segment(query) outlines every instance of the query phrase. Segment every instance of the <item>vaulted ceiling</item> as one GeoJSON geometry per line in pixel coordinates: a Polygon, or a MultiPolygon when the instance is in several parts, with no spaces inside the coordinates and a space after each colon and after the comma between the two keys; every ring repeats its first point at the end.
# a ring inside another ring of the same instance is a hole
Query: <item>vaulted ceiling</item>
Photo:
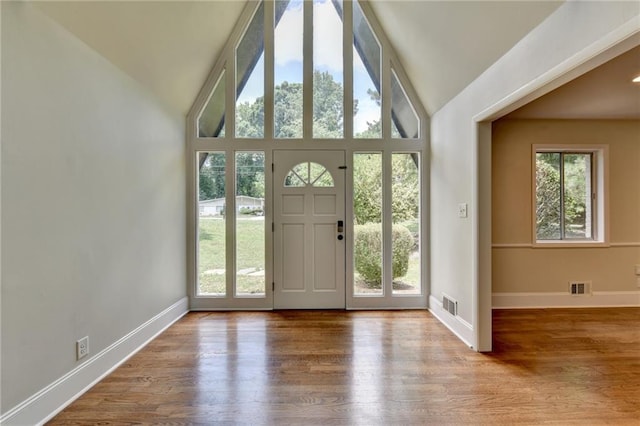
{"type": "MultiPolygon", "coordinates": [[[[245,0],[229,1],[114,1],[68,2],[49,1],[36,3],[41,10],[176,110],[186,114],[220,53],[246,4],[245,0]]],[[[563,3],[559,1],[426,1],[375,0],[370,3],[388,37],[395,48],[406,71],[428,113],[432,114],[463,89],[563,3]]]]}

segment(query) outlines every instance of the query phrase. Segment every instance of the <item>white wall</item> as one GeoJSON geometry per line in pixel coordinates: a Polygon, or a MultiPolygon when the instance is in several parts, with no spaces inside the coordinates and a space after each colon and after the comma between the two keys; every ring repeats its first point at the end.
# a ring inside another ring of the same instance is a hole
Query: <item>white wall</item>
{"type": "Polygon", "coordinates": [[[547,83],[596,56],[608,48],[638,32],[640,28],[640,6],[635,2],[567,2],[457,96],[432,117],[431,126],[431,296],[439,300],[443,292],[458,300],[460,320],[470,324],[472,338],[470,343],[478,350],[489,350],[491,346],[490,324],[491,318],[491,257],[491,253],[490,132],[485,126],[478,126],[476,119],[497,111],[543,87],[547,83]],[[469,202],[470,219],[457,218],[457,203],[469,202]],[[489,143],[478,144],[481,139],[489,143]]]}
{"type": "Polygon", "coordinates": [[[97,354],[186,296],[185,271],[185,195],[184,118],[165,108],[135,82],[26,2],[2,2],[2,237],[2,349],[1,410],[3,414],[88,360],[75,361],[75,341],[89,335],[91,356],[97,354]]]}

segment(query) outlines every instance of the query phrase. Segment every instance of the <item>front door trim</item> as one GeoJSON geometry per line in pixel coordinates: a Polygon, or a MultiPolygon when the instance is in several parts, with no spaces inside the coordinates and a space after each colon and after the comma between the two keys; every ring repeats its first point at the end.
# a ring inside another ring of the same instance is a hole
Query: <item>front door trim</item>
{"type": "Polygon", "coordinates": [[[345,150],[275,150],[272,189],[274,235],[273,239],[274,277],[274,290],[273,297],[275,309],[346,309],[346,263],[345,154],[345,150]],[[343,229],[337,229],[340,221],[343,229]]]}

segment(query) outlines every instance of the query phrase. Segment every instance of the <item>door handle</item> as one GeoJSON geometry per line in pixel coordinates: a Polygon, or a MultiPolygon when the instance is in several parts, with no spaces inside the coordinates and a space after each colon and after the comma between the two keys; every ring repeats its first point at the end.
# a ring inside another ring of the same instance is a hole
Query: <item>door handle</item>
{"type": "Polygon", "coordinates": [[[340,233],[344,232],[344,221],[340,220],[338,220],[337,223],[337,232],[340,233]]]}

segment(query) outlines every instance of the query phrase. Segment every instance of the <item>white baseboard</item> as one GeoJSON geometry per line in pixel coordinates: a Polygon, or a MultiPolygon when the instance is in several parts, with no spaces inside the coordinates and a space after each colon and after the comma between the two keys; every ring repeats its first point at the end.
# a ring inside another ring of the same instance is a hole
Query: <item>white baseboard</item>
{"type": "Polygon", "coordinates": [[[475,340],[472,325],[458,316],[454,316],[447,311],[442,306],[442,302],[433,296],[429,296],[429,304],[428,308],[431,313],[451,331],[468,346],[472,348],[474,347],[473,341],[475,340]]]}
{"type": "Polygon", "coordinates": [[[8,426],[13,425],[40,425],[45,423],[137,352],[164,330],[188,312],[188,298],[184,297],[177,302],[94,356],[65,375],[29,398],[0,417],[0,424],[8,426]]]}
{"type": "Polygon", "coordinates": [[[531,293],[492,293],[492,309],[544,308],[593,307],[640,307],[640,291],[614,291],[612,292],[594,292],[589,295],[572,295],[563,292],[531,293]]]}

